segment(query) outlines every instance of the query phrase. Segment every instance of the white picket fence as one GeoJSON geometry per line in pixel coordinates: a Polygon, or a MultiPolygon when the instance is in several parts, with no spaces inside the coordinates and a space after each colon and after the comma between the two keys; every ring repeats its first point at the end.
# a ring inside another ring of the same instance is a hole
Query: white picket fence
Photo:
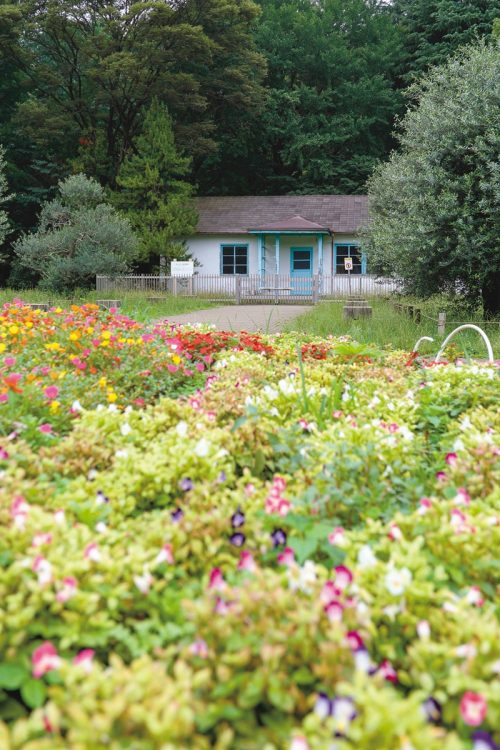
{"type": "Polygon", "coordinates": [[[339,275],[299,277],[287,275],[264,275],[232,276],[195,274],[191,277],[177,277],[153,275],[135,275],[114,277],[104,276],[96,276],[96,290],[100,293],[141,292],[150,297],[166,295],[199,297],[220,301],[233,301],[237,303],[282,303],[295,304],[302,303],[315,304],[321,299],[343,299],[352,296],[370,297],[387,295],[400,289],[400,282],[392,279],[382,279],[372,275],[339,275]]]}

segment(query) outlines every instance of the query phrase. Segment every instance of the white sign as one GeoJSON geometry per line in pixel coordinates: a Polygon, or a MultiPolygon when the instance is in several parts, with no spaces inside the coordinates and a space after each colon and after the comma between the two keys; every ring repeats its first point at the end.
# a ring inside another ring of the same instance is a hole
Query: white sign
{"type": "Polygon", "coordinates": [[[347,271],[352,271],[353,269],[353,259],[349,257],[345,257],[344,260],[344,264],[346,272],[347,271]]]}
{"type": "Polygon", "coordinates": [[[171,276],[185,277],[193,276],[194,272],[194,260],[180,261],[172,260],[171,265],[171,276]]]}

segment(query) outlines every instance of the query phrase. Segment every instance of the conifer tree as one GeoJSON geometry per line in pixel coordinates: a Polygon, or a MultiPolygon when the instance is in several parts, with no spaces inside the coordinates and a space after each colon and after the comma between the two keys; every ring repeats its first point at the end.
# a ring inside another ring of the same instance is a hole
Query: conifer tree
{"type": "Polygon", "coordinates": [[[120,190],[114,194],[115,205],[122,210],[130,221],[140,238],[142,259],[156,261],[162,258],[168,260],[187,256],[182,238],[193,233],[196,225],[196,215],[191,198],[194,189],[185,178],[190,169],[190,159],[179,154],[176,149],[171,118],[165,105],[155,99],[146,114],[142,131],[135,143],[135,151],[124,160],[116,179],[120,190]]]}
{"type": "MultiPolygon", "coordinates": [[[[5,175],[5,169],[4,150],[2,146],[0,146],[0,206],[8,199],[7,190],[7,181],[5,175]]],[[[8,226],[7,214],[2,210],[0,210],[0,248],[7,234],[8,226]]]]}

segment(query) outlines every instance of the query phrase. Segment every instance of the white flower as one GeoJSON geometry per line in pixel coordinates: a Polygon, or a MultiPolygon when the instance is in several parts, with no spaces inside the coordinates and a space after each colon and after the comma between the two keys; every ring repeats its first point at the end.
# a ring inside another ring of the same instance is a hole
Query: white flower
{"type": "Polygon", "coordinates": [[[290,750],[310,750],[310,746],[305,738],[301,736],[297,736],[293,738],[290,746],[290,750]]]}
{"type": "Polygon", "coordinates": [[[75,400],[72,404],[71,408],[72,410],[73,411],[78,412],[82,411],[82,407],[79,401],[77,400],[75,400]]]}
{"type": "Polygon", "coordinates": [[[210,444],[205,438],[201,438],[196,445],[194,450],[195,454],[199,457],[205,457],[209,454],[210,444]]]}
{"type": "Polygon", "coordinates": [[[292,395],[296,392],[294,384],[288,380],[284,379],[281,379],[278,384],[281,391],[284,395],[292,395]]]}
{"type": "Polygon", "coordinates": [[[453,445],[454,451],[459,451],[464,450],[464,446],[465,448],[463,441],[459,438],[457,438],[454,443],[453,445]]]}
{"type": "Polygon", "coordinates": [[[375,406],[381,403],[381,401],[379,397],[378,396],[374,396],[369,403],[369,407],[373,408],[375,406]]]}
{"type": "Polygon", "coordinates": [[[108,405],[108,411],[113,413],[118,411],[117,405],[112,403],[108,405]]]}
{"type": "Polygon", "coordinates": [[[311,593],[311,587],[316,581],[316,571],[314,562],[307,560],[302,567],[296,565],[292,565],[287,568],[287,572],[289,583],[289,587],[294,591],[299,590],[305,593],[311,593]]]}
{"type": "Polygon", "coordinates": [[[181,420],[176,426],[176,430],[177,434],[181,437],[185,437],[186,436],[188,431],[188,427],[187,423],[183,420],[181,420]]]}
{"type": "Polygon", "coordinates": [[[99,533],[105,533],[107,530],[107,525],[103,522],[101,521],[96,524],[95,530],[99,533]]]}
{"type": "Polygon", "coordinates": [[[425,620],[422,620],[417,623],[416,629],[418,635],[421,640],[429,640],[431,632],[429,623],[425,620]]]}
{"type": "Polygon", "coordinates": [[[153,578],[145,566],[142,576],[134,576],[133,580],[136,586],[143,595],[149,593],[150,588],[153,582],[153,578]]]}
{"type": "Polygon", "coordinates": [[[115,452],[115,457],[118,458],[127,458],[128,456],[129,455],[127,450],[125,449],[120,449],[115,452]]]}
{"type": "Polygon", "coordinates": [[[412,441],[414,438],[414,433],[405,425],[404,425],[400,427],[400,433],[404,439],[408,441],[412,441]]]}
{"type": "Polygon", "coordinates": [[[263,389],[264,395],[270,400],[275,400],[278,396],[279,395],[277,390],[268,385],[265,385],[263,389]]]}
{"type": "Polygon", "coordinates": [[[121,425],[120,430],[122,436],[127,436],[132,430],[132,429],[129,424],[130,423],[125,423],[121,425]]]}
{"type": "Polygon", "coordinates": [[[461,420],[460,424],[460,428],[462,431],[466,431],[472,427],[472,424],[470,419],[467,415],[461,420]]]}
{"type": "Polygon", "coordinates": [[[393,567],[388,570],[385,579],[386,589],[394,596],[398,596],[402,595],[409,584],[411,583],[412,577],[411,571],[406,567],[398,569],[393,567]]]}
{"type": "Polygon", "coordinates": [[[358,553],[358,564],[360,568],[367,568],[372,567],[377,563],[377,559],[369,545],[365,545],[361,547],[358,553]]]}

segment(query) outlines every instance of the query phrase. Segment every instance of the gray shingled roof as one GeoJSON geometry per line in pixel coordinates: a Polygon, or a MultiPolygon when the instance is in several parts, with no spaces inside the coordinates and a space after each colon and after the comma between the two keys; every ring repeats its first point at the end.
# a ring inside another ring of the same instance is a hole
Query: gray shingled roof
{"type": "Polygon", "coordinates": [[[197,232],[203,234],[224,234],[245,233],[250,229],[286,223],[293,215],[299,215],[308,221],[313,222],[336,233],[356,233],[368,219],[368,196],[324,195],[307,195],[305,196],[244,196],[208,197],[198,198],[196,202],[199,218],[197,232]]]}

